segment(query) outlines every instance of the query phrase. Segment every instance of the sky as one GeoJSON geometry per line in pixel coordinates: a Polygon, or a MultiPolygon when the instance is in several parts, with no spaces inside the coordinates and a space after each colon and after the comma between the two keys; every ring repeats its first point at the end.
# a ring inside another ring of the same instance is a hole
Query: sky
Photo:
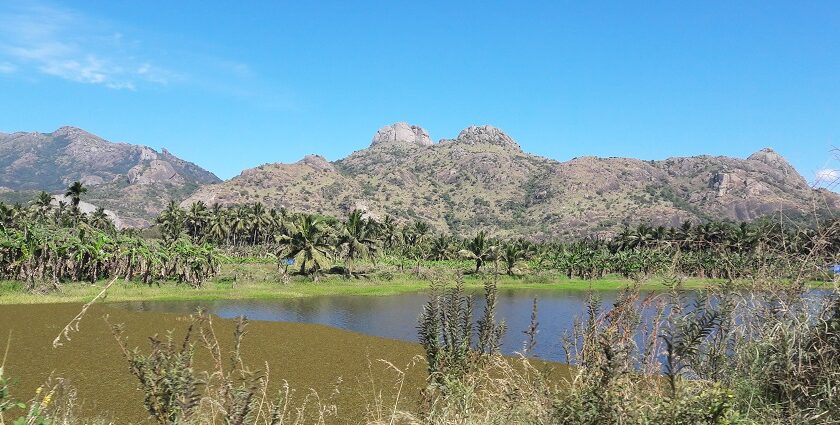
{"type": "Polygon", "coordinates": [[[504,130],[528,152],[563,161],[579,156],[621,156],[651,159],[703,154],[743,157],[769,146],[787,158],[808,180],[840,178],[840,163],[831,149],[840,146],[840,3],[833,1],[584,2],[438,1],[317,1],[46,1],[4,0],[0,3],[0,131],[52,131],[65,124],[80,127],[107,139],[164,148],[227,179],[244,169],[271,162],[293,162],[312,152],[336,160],[367,146],[378,128],[400,120],[425,127],[433,139],[452,138],[469,125],[491,124],[504,130]]]}

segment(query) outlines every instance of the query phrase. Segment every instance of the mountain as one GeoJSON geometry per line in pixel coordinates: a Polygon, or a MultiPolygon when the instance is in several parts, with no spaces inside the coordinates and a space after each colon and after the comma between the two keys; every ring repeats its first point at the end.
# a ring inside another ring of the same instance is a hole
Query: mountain
{"type": "Polygon", "coordinates": [[[73,181],[80,181],[90,188],[84,201],[114,211],[123,226],[147,226],[170,199],[181,201],[202,185],[216,183],[222,181],[212,173],[173,155],[164,149],[160,152],[145,146],[110,142],[76,127],[62,127],[51,133],[21,132],[9,134],[0,133],[0,185],[3,189],[2,198],[8,201],[24,201],[30,199],[35,191],[43,190],[53,193],[62,193],[73,181]]]}
{"type": "Polygon", "coordinates": [[[462,131],[457,137],[433,143],[423,128],[398,122],[377,131],[369,147],[333,163],[312,154],[293,164],[268,164],[247,170],[230,180],[201,187],[181,204],[186,206],[195,201],[228,205],[257,202],[293,210],[340,216],[357,207],[374,216],[391,215],[403,221],[423,219],[438,230],[467,235],[484,228],[497,235],[539,238],[559,235],[606,234],[620,230],[625,225],[643,222],[667,225],[712,219],[751,220],[780,212],[798,218],[819,209],[840,209],[840,196],[832,192],[812,189],[787,161],[771,149],[764,149],[744,159],[719,156],[684,157],[655,161],[621,158],[578,157],[565,163],[525,153],[509,135],[492,126],[473,126],[462,131]]]}

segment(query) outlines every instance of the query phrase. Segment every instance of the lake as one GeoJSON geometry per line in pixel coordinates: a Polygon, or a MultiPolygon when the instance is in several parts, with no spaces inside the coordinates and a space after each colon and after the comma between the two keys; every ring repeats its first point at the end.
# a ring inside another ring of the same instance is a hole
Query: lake
{"type": "MultiPolygon", "coordinates": [[[[66,378],[77,390],[85,415],[102,415],[119,423],[143,420],[146,415],[142,406],[142,395],[102,317],[108,314],[111,323],[124,323],[130,346],[148,351],[148,336],[175,330],[175,337],[181,335],[187,324],[185,317],[200,307],[219,317],[216,321],[222,344],[229,344],[235,317],[243,315],[251,320],[243,346],[243,357],[253,369],[270,368],[272,392],[278,390],[285,379],[302,398],[312,388],[322,395],[332,393],[340,377],[341,389],[330,402],[337,405],[342,417],[337,423],[356,423],[364,417],[366,407],[373,397],[372,387],[382,392],[387,400],[396,378],[378,359],[387,360],[402,368],[423,353],[416,336],[417,318],[428,299],[424,292],[389,296],[324,296],[277,300],[251,300],[105,303],[93,306],[81,322],[80,332],[58,349],[52,348],[51,341],[82,306],[75,304],[0,305],[0,335],[12,335],[6,375],[12,378],[12,391],[18,398],[29,399],[36,388],[51,376],[66,378]]],[[[546,361],[563,360],[559,337],[571,327],[576,316],[584,317],[588,295],[578,291],[503,288],[498,291],[498,318],[506,321],[508,328],[502,349],[509,354],[521,350],[526,337],[522,331],[528,328],[533,300],[537,297],[539,330],[536,349],[530,354],[546,361]]],[[[407,388],[415,388],[402,398],[402,407],[415,403],[425,376],[425,365],[418,363],[407,370],[407,388]]],[[[551,377],[567,376],[567,368],[556,364],[546,364],[551,377]]],[[[606,306],[615,300],[618,292],[598,292],[606,306]]],[[[483,296],[476,292],[474,309],[477,316],[483,308],[483,296]]],[[[208,358],[198,353],[197,365],[207,365],[208,358]]]]}
{"type": "MultiPolygon", "coordinates": [[[[188,314],[202,308],[215,315],[225,318],[234,318],[242,315],[252,320],[321,324],[374,336],[413,342],[417,341],[417,319],[428,299],[427,293],[410,293],[390,296],[325,296],[278,300],[175,301],[153,301],[114,303],[113,306],[136,312],[160,312],[188,314]]],[[[575,318],[585,318],[587,308],[588,294],[581,291],[565,291],[553,289],[499,289],[497,297],[497,320],[504,320],[508,328],[503,340],[503,353],[513,354],[522,350],[527,337],[523,332],[529,327],[533,302],[536,297],[538,305],[537,319],[538,323],[537,345],[528,356],[550,361],[565,361],[560,339],[564,332],[572,329],[575,318]]],[[[605,307],[610,307],[618,295],[618,291],[599,291],[597,295],[605,307]]],[[[474,315],[480,315],[485,301],[482,293],[475,292],[474,315]]]]}

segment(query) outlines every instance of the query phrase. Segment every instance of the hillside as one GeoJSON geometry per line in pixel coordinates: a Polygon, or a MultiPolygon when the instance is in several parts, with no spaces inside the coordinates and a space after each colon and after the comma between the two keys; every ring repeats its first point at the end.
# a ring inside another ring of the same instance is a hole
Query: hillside
{"type": "Polygon", "coordinates": [[[748,221],[781,211],[790,216],[801,216],[818,209],[840,208],[840,195],[810,188],[806,180],[776,152],[766,148],[744,159],[716,156],[700,156],[648,161],[634,159],[583,157],[561,162],[525,153],[512,138],[492,126],[468,127],[455,138],[432,143],[427,132],[420,127],[399,123],[379,129],[369,147],[333,163],[313,154],[293,164],[269,164],[245,171],[227,182],[203,186],[183,202],[184,207],[195,201],[228,205],[255,202],[291,210],[341,215],[356,207],[376,216],[391,215],[403,221],[423,219],[440,231],[469,234],[482,227],[500,235],[527,235],[533,238],[570,234],[576,235],[618,231],[626,224],[645,222],[675,226],[685,220],[700,221],[711,218],[748,221]]]}
{"type": "Polygon", "coordinates": [[[53,193],[61,193],[73,181],[80,181],[90,188],[84,200],[98,206],[102,206],[116,213],[124,226],[147,226],[170,199],[182,200],[201,185],[221,182],[215,175],[166,151],[158,152],[146,146],[110,142],[78,128],[63,127],[51,133],[21,132],[6,134],[0,133],[0,185],[3,189],[0,198],[10,201],[22,201],[30,198],[34,192],[42,190],[53,193]]]}

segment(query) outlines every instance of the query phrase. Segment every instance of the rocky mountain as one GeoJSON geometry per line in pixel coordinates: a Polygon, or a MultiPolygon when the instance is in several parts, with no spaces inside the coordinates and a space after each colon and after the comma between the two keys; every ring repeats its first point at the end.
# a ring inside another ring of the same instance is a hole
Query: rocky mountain
{"type": "Polygon", "coordinates": [[[467,235],[484,228],[498,235],[525,235],[536,239],[555,235],[612,233],[626,225],[643,222],[676,226],[685,220],[700,221],[708,219],[751,220],[780,212],[796,218],[818,209],[840,209],[840,196],[832,192],[814,189],[775,151],[766,148],[744,159],[719,156],[684,157],[655,161],[620,158],[581,157],[563,163],[523,152],[514,139],[493,126],[473,126],[462,131],[457,137],[433,143],[424,128],[400,122],[378,130],[369,147],[333,163],[313,154],[293,164],[267,164],[245,171],[229,181],[203,186],[181,203],[184,207],[195,201],[228,205],[257,202],[290,210],[342,215],[357,207],[375,216],[391,215],[403,221],[425,219],[438,230],[467,235]]]}
{"type": "Polygon", "coordinates": [[[94,205],[102,206],[116,213],[123,226],[147,226],[170,199],[182,200],[202,185],[216,183],[222,181],[213,174],[164,150],[160,152],[145,146],[110,142],[78,128],[62,127],[51,133],[21,132],[9,134],[0,133],[0,185],[2,189],[1,199],[19,201],[30,199],[33,192],[43,190],[53,193],[61,193],[73,181],[80,181],[90,188],[84,200],[94,205]]]}

